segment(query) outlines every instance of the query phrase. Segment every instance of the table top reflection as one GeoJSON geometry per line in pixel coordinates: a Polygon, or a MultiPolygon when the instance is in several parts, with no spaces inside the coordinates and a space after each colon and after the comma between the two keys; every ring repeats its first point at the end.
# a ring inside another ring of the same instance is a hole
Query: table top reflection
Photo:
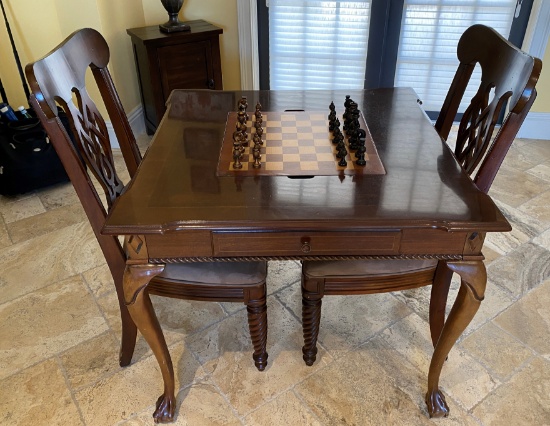
{"type": "Polygon", "coordinates": [[[108,217],[102,233],[109,234],[158,234],[170,231],[206,229],[211,230],[270,230],[353,231],[410,227],[451,231],[474,232],[506,231],[511,228],[489,196],[479,191],[458,164],[445,142],[441,140],[417,102],[417,96],[411,88],[394,88],[365,91],[174,91],[169,99],[167,111],[137,172],[124,194],[117,200],[108,217]],[[234,111],[241,96],[246,96],[252,110],[258,101],[264,111],[304,110],[327,111],[332,100],[340,109],[347,94],[359,104],[386,173],[382,175],[345,175],[292,178],[285,176],[217,176],[217,166],[228,113],[234,111]]]}

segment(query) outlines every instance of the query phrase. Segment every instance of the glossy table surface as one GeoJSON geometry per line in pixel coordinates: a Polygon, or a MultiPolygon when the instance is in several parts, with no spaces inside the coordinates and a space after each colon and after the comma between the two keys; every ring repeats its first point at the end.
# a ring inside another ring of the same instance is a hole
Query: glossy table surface
{"type": "Polygon", "coordinates": [[[103,230],[105,234],[146,234],[188,230],[308,230],[354,231],[380,229],[400,229],[408,227],[472,232],[506,231],[511,228],[489,196],[479,192],[456,161],[451,151],[440,138],[418,104],[416,94],[409,87],[368,91],[267,91],[245,92],[174,91],[169,100],[167,112],[137,173],[126,192],[119,198],[110,213],[103,230]],[[264,111],[305,110],[328,111],[329,102],[334,101],[339,112],[343,112],[343,102],[347,93],[358,103],[367,123],[386,171],[386,175],[344,176],[317,176],[310,178],[290,178],[285,176],[217,177],[216,170],[228,112],[235,111],[240,96],[247,96],[250,110],[259,101],[264,111]]]}

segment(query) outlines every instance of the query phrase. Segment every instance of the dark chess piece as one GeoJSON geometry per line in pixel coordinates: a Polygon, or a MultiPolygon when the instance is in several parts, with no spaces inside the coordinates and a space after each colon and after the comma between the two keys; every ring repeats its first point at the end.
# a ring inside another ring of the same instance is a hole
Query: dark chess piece
{"type": "Polygon", "coordinates": [[[261,110],[261,105],[259,102],[256,104],[255,115],[255,120],[257,123],[259,122],[261,126],[262,121],[263,123],[263,118],[261,110]]]}
{"type": "Polygon", "coordinates": [[[347,166],[347,162],[345,156],[346,155],[342,156],[342,157],[338,163],[339,166],[345,167],[347,166]]]}
{"type": "Polygon", "coordinates": [[[254,163],[253,164],[253,168],[257,168],[256,169],[261,167],[261,157],[259,145],[258,145],[254,147],[253,152],[254,163]]]}
{"type": "Polygon", "coordinates": [[[329,131],[334,131],[337,127],[339,130],[340,124],[340,123],[339,119],[335,116],[333,121],[329,121],[329,131]]]}
{"type": "Polygon", "coordinates": [[[248,120],[249,120],[249,116],[247,112],[248,105],[247,98],[243,96],[238,102],[238,107],[237,105],[238,112],[239,114],[243,113],[241,114],[245,117],[244,119],[245,125],[248,120]]]}
{"type": "Polygon", "coordinates": [[[360,153],[356,161],[356,164],[360,166],[365,166],[366,164],[365,157],[365,153],[363,152],[364,153],[360,153]]]}
{"type": "Polygon", "coordinates": [[[366,147],[363,145],[359,145],[355,153],[355,156],[358,160],[362,154],[363,159],[366,151],[366,147]]]}

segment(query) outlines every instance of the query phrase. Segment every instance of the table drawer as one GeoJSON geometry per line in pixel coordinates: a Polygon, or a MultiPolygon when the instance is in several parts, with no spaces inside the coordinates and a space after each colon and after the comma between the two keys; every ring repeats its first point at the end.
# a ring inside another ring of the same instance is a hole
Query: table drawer
{"type": "Polygon", "coordinates": [[[372,254],[387,255],[398,254],[399,250],[401,235],[400,231],[391,231],[383,232],[317,232],[313,233],[295,232],[252,233],[230,232],[213,232],[213,238],[214,256],[224,257],[241,256],[279,256],[312,255],[365,255],[372,254]]]}

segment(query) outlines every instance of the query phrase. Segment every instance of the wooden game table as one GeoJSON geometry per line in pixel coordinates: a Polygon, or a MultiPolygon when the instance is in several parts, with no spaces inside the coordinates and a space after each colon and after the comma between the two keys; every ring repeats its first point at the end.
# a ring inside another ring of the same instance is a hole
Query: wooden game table
{"type": "MultiPolygon", "coordinates": [[[[349,259],[404,259],[433,258],[447,261],[461,277],[463,290],[455,302],[452,326],[446,327],[434,353],[428,379],[428,392],[436,407],[439,396],[438,382],[443,362],[452,346],[473,317],[483,297],[486,281],[486,272],[481,251],[486,232],[510,231],[511,227],[488,195],[478,190],[458,164],[451,151],[438,135],[417,102],[417,95],[409,87],[366,91],[264,91],[246,92],[174,91],[169,99],[167,111],[137,172],[124,194],[115,202],[103,229],[102,234],[128,236],[130,240],[127,267],[129,271],[139,268],[144,285],[169,262],[292,259],[300,260],[349,259]],[[238,101],[242,95],[247,97],[251,112],[258,101],[264,111],[302,110],[327,112],[331,100],[342,113],[345,95],[350,95],[359,105],[385,170],[383,174],[338,174],[318,176],[290,176],[263,174],[261,170],[252,174],[221,176],[218,170],[221,146],[229,113],[236,111],[238,101]]],[[[153,349],[157,357],[166,345],[161,338],[159,346],[153,349]]]]}

